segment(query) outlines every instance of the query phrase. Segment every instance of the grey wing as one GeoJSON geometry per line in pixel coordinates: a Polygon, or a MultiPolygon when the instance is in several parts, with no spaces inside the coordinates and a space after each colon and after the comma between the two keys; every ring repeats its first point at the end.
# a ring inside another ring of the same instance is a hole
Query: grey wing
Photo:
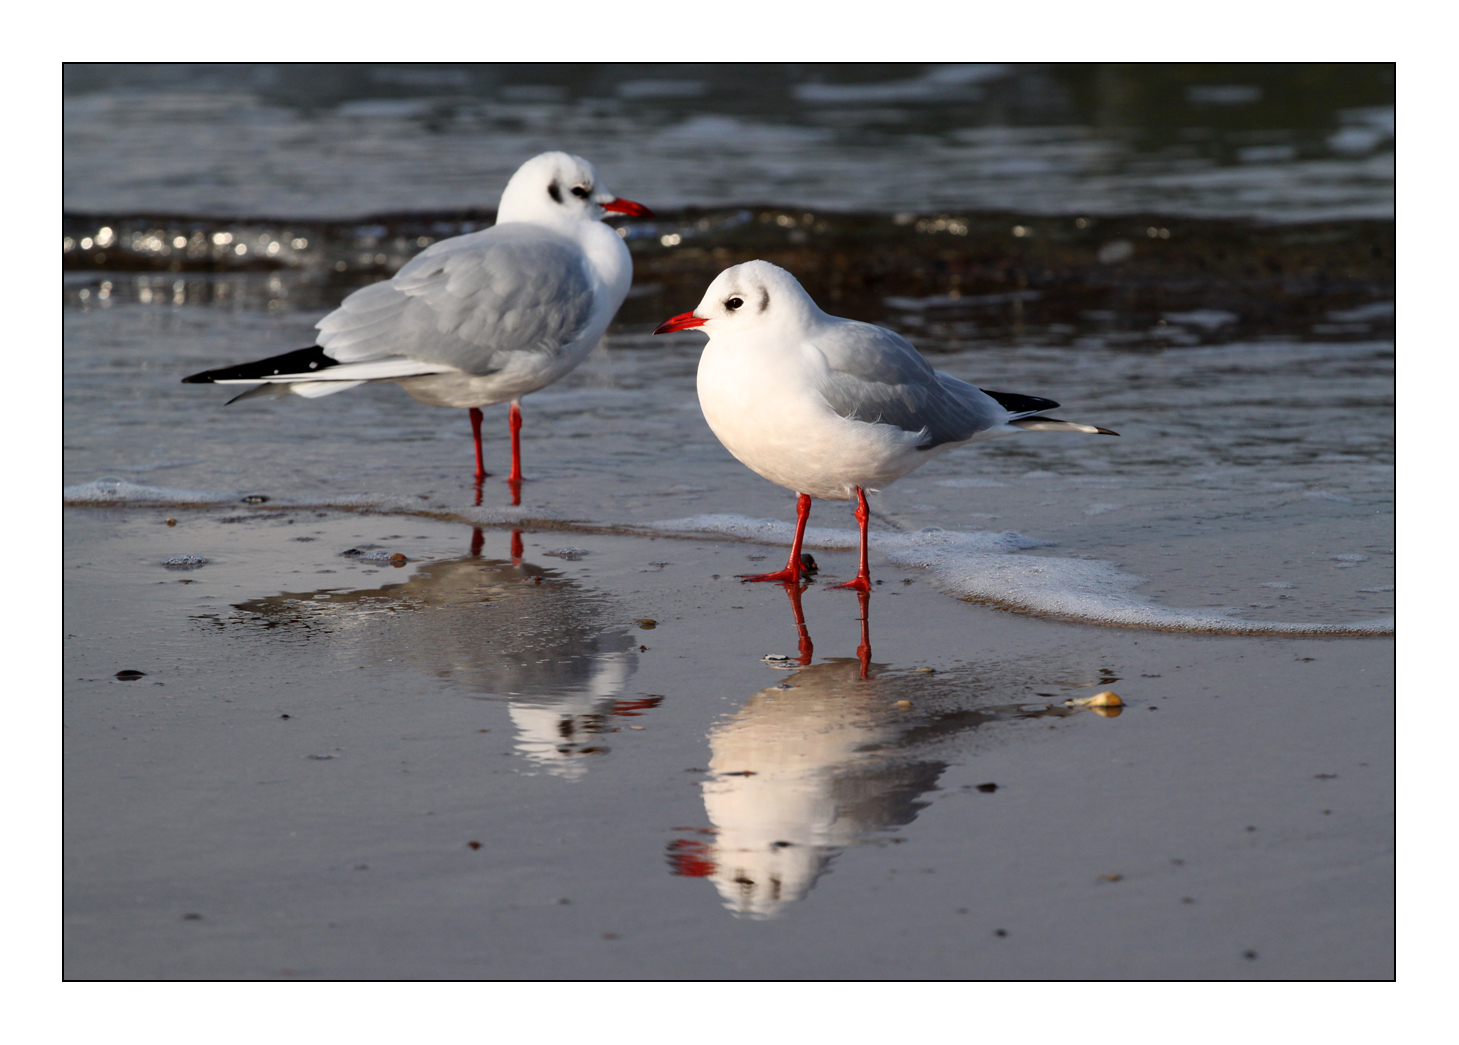
{"type": "Polygon", "coordinates": [[[531,226],[510,224],[439,242],[417,256],[390,280],[357,290],[318,324],[318,342],[328,355],[343,363],[399,357],[450,366],[478,377],[501,369],[507,357],[517,353],[553,354],[577,338],[590,322],[594,296],[581,249],[563,237],[531,226]]]}
{"type": "Polygon", "coordinates": [[[826,358],[831,370],[819,389],[836,414],[864,422],[888,424],[925,437],[917,448],[925,450],[946,443],[964,441],[985,430],[1003,425],[1011,414],[983,391],[942,372],[935,371],[909,342],[889,330],[864,323],[845,321],[832,326],[828,334],[813,341],[826,358]]]}

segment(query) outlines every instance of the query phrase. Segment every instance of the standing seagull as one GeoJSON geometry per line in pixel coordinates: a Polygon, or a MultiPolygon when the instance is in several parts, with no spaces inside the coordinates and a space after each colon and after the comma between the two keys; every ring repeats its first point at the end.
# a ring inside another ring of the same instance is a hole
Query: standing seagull
{"type": "Polygon", "coordinates": [[[317,345],[251,363],[210,370],[184,378],[184,383],[261,384],[230,401],[272,392],[318,398],[371,381],[394,381],[421,403],[469,409],[476,451],[476,482],[485,478],[481,441],[481,407],[510,400],[512,467],[508,482],[520,483],[520,397],[554,382],[578,366],[598,342],[625,297],[631,281],[632,262],[622,238],[600,220],[609,212],[652,218],[648,208],[610,193],[587,160],[561,152],[546,152],[525,162],[504,189],[494,227],[434,243],[409,262],[391,279],[356,290],[318,324],[317,345]]]}
{"type": "Polygon", "coordinates": [[[803,573],[801,546],[813,496],[833,500],[858,499],[856,515],[860,525],[860,565],[856,579],[834,587],[869,592],[867,489],[879,490],[950,448],[1023,430],[1118,434],[1106,429],[1038,416],[1058,403],[1038,397],[982,390],[932,368],[910,343],[889,329],[824,314],[789,272],[757,259],[725,270],[713,281],[697,309],[662,322],[655,334],[701,326],[710,339],[700,359],[697,381],[699,400],[707,423],[731,454],[758,474],[798,493],[796,534],[785,570],[742,578],[747,581],[799,582],[803,573]]]}

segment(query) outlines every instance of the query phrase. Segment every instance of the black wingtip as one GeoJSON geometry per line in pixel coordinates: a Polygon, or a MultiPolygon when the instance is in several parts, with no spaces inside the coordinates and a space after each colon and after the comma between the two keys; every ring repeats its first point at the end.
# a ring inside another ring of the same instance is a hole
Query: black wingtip
{"type": "Polygon", "coordinates": [[[985,394],[993,398],[1005,409],[1012,413],[1037,412],[1057,408],[1060,404],[1050,399],[1013,393],[1008,393],[984,389],[980,389],[985,394]]]}
{"type": "Polygon", "coordinates": [[[316,345],[245,364],[241,364],[204,371],[183,378],[181,383],[212,383],[222,380],[262,380],[284,374],[305,374],[319,371],[338,365],[338,361],[327,356],[322,348],[316,345]]]}

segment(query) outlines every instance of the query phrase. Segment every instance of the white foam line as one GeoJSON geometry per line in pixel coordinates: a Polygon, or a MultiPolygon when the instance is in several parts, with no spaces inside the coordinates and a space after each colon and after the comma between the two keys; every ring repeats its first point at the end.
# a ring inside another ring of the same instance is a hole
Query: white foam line
{"type": "MultiPolygon", "coordinates": [[[[1214,612],[1161,607],[1132,593],[1146,578],[1126,573],[1107,562],[1012,554],[1053,544],[1014,532],[952,531],[931,527],[911,533],[872,533],[868,542],[895,565],[926,569],[946,591],[959,598],[990,603],[1012,611],[1082,623],[1161,630],[1242,635],[1392,635],[1395,630],[1394,618],[1338,624],[1253,621],[1214,612]]],[[[301,501],[270,499],[268,508],[330,508],[460,519],[477,526],[571,521],[547,509],[517,506],[433,507],[409,498],[358,495],[301,501]]],[[[65,505],[208,506],[239,504],[244,496],[240,491],[203,491],[146,486],[110,477],[63,489],[65,505]]],[[[642,531],[711,534],[788,547],[794,529],[788,522],[729,514],[708,514],[616,528],[624,532],[642,531]]],[[[805,545],[814,548],[843,550],[858,547],[858,534],[852,530],[817,527],[806,530],[805,545]]]]}
{"type": "MultiPolygon", "coordinates": [[[[871,533],[868,543],[884,551],[905,545],[919,547],[953,547],[966,552],[1008,552],[1051,546],[1052,542],[1030,538],[1012,531],[997,533],[982,531],[960,532],[929,527],[914,533],[904,534],[871,533]]],[[[756,519],[734,514],[703,514],[684,518],[646,523],[645,528],[667,532],[685,532],[716,533],[772,544],[788,545],[793,541],[794,527],[787,522],[771,519],[756,519]]],[[[806,527],[804,546],[827,549],[859,548],[859,536],[856,531],[821,527],[806,527]]]]}
{"type": "Polygon", "coordinates": [[[394,513],[435,517],[446,516],[479,525],[515,524],[542,521],[560,521],[564,518],[558,513],[544,508],[528,506],[432,506],[417,499],[406,497],[351,495],[300,503],[278,501],[270,502],[271,506],[291,507],[359,509],[388,514],[394,513]]]}
{"type": "Polygon", "coordinates": [[[148,486],[110,477],[104,477],[88,483],[63,488],[63,503],[67,505],[122,504],[160,504],[164,505],[223,504],[238,502],[244,495],[237,491],[201,491],[148,486]]]}
{"type": "MultiPolygon", "coordinates": [[[[959,598],[989,603],[1018,612],[1074,622],[1143,629],[1243,635],[1393,635],[1393,618],[1337,624],[1254,621],[1208,611],[1161,607],[1132,593],[1146,579],[1122,571],[1109,562],[1011,554],[1052,544],[1015,533],[955,532],[931,528],[911,533],[872,533],[868,542],[895,565],[927,569],[945,590],[959,598]]],[[[786,522],[733,515],[702,515],[647,524],[648,528],[662,532],[723,534],[778,545],[790,545],[794,528],[786,522]]],[[[859,545],[856,531],[808,527],[805,544],[816,548],[849,549],[859,545]]]]}
{"type": "MultiPolygon", "coordinates": [[[[328,509],[363,510],[382,513],[455,518],[477,525],[519,524],[563,520],[559,512],[529,506],[434,506],[410,497],[347,495],[303,500],[271,497],[260,505],[270,509],[328,509]]],[[[205,491],[147,486],[111,477],[105,477],[94,481],[63,488],[63,504],[70,506],[111,505],[129,507],[245,505],[242,491],[205,491]]]]}

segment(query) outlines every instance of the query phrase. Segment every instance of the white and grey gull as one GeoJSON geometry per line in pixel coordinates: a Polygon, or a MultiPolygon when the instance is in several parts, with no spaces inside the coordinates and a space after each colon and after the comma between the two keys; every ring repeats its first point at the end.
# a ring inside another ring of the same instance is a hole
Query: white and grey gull
{"type": "Polygon", "coordinates": [[[610,193],[589,161],[563,152],[545,152],[525,162],[507,182],[493,227],[433,243],[387,280],[356,290],[318,324],[317,345],[250,363],[213,369],[183,378],[184,383],[257,384],[232,401],[271,392],[318,398],[374,381],[393,381],[421,403],[470,410],[479,483],[485,476],[480,431],[481,407],[508,401],[512,451],[510,482],[520,482],[520,397],[551,384],[578,366],[597,344],[630,288],[633,264],[622,236],[601,221],[608,212],[652,218],[648,208],[610,193]]]}
{"type": "Polygon", "coordinates": [[[654,333],[698,328],[709,336],[696,373],[699,402],[708,426],[734,457],[762,476],[797,493],[797,526],[786,569],[741,579],[799,583],[804,573],[800,551],[812,499],[857,500],[856,517],[860,526],[860,564],[856,578],[837,587],[869,592],[867,490],[879,490],[951,448],[1021,431],[1059,431],[1117,435],[1107,429],[1053,419],[1042,414],[1060,404],[1040,397],[983,390],[933,368],[908,341],[888,329],[823,313],[791,273],[761,259],[727,268],[712,282],[697,308],[662,322],[654,333]]]}

